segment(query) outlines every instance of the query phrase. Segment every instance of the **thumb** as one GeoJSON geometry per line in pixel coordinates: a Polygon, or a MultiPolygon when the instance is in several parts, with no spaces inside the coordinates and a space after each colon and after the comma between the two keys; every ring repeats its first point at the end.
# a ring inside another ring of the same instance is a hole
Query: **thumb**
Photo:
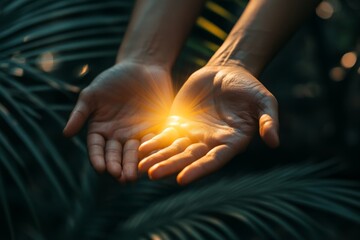
{"type": "Polygon", "coordinates": [[[63,133],[66,137],[70,137],[78,133],[83,126],[90,114],[91,113],[90,106],[87,101],[85,101],[81,94],[75,106],[63,131],[63,133]]]}
{"type": "Polygon", "coordinates": [[[278,146],[280,142],[279,141],[279,137],[278,130],[279,126],[278,117],[278,105],[276,99],[272,95],[269,99],[265,100],[267,102],[263,104],[263,108],[261,112],[260,110],[259,117],[259,131],[260,135],[263,140],[269,147],[274,148],[278,146]]]}

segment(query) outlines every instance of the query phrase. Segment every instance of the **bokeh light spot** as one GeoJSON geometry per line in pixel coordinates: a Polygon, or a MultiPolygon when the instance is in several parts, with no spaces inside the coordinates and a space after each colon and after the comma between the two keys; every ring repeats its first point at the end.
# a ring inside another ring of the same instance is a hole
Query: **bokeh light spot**
{"type": "Polygon", "coordinates": [[[317,6],[316,11],[317,16],[321,18],[326,20],[327,19],[331,18],[334,12],[334,8],[331,3],[330,3],[326,1],[323,1],[317,6]]]}
{"type": "Polygon", "coordinates": [[[78,75],[80,77],[81,77],[87,74],[89,70],[89,68],[88,64],[87,64],[83,66],[80,71],[78,75]]]}
{"type": "Polygon", "coordinates": [[[342,81],[345,77],[345,70],[341,67],[335,67],[331,69],[329,74],[331,79],[334,81],[342,81]]]}
{"type": "Polygon", "coordinates": [[[50,71],[54,70],[55,66],[54,54],[50,52],[46,52],[41,55],[39,60],[38,62],[39,68],[45,72],[52,72],[50,71]]]}
{"type": "Polygon", "coordinates": [[[344,54],[341,59],[341,65],[345,68],[352,68],[355,64],[357,60],[357,56],[355,52],[349,52],[345,54],[344,54]]]}

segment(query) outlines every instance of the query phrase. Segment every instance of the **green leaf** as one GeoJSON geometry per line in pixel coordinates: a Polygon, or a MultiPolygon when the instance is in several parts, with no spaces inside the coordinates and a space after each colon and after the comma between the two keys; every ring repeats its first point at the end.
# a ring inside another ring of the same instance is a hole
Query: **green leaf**
{"type": "Polygon", "coordinates": [[[3,183],[1,170],[0,173],[0,198],[1,204],[5,214],[6,221],[8,225],[11,239],[14,240],[15,238],[14,228],[12,222],[11,214],[10,209],[7,198],[6,190],[3,183]]]}
{"type": "Polygon", "coordinates": [[[7,156],[5,152],[0,148],[0,154],[2,157],[0,161],[12,178],[19,189],[21,193],[25,200],[25,202],[34,220],[36,226],[40,229],[40,224],[34,205],[32,200],[31,199],[26,186],[25,186],[23,178],[22,178],[17,169],[12,162],[7,156]]]}

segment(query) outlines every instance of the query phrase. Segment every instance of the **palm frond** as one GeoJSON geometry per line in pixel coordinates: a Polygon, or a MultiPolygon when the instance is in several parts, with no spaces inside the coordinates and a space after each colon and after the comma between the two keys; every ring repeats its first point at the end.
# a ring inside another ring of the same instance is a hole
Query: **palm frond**
{"type": "Polygon", "coordinates": [[[201,16],[197,20],[193,33],[189,38],[181,55],[179,60],[183,65],[183,61],[187,65],[199,67],[203,66],[220,46],[223,41],[227,36],[232,26],[234,25],[248,1],[221,1],[211,0],[206,2],[204,10],[201,16]]]}
{"type": "MultiPolygon", "coordinates": [[[[50,137],[49,132],[42,126],[44,119],[51,122],[58,133],[65,124],[65,118],[59,111],[67,114],[72,104],[70,100],[74,99],[74,93],[80,92],[80,87],[55,77],[49,72],[42,71],[39,67],[46,59],[40,59],[42,55],[48,53],[57,53],[52,61],[59,63],[77,60],[86,61],[90,58],[109,57],[114,57],[131,12],[132,2],[109,0],[103,2],[78,0],[74,1],[44,1],[19,0],[15,1],[1,1],[0,28],[0,119],[2,126],[0,134],[1,152],[0,167],[8,172],[7,176],[14,182],[35,221],[39,225],[39,210],[34,207],[32,195],[24,176],[28,168],[36,164],[41,167],[46,180],[43,184],[51,186],[57,194],[61,208],[65,207],[65,213],[74,207],[69,205],[71,200],[78,193],[88,194],[94,190],[84,186],[94,179],[93,172],[87,162],[83,162],[83,166],[76,170],[70,162],[58,148],[59,143],[50,137]],[[59,103],[51,103],[43,92],[62,95],[67,99],[60,108],[53,106],[59,103]],[[83,174],[80,178],[73,171],[83,174]]],[[[11,213],[5,189],[0,194],[7,218],[6,222],[11,226],[11,213]]],[[[78,138],[72,140],[77,151],[81,150],[85,160],[85,147],[83,141],[78,138]]],[[[38,227],[34,234],[38,237],[42,235],[38,227]]]]}
{"type": "MultiPolygon", "coordinates": [[[[344,218],[359,224],[359,201],[360,195],[358,184],[329,179],[323,176],[332,172],[328,164],[297,166],[275,169],[267,173],[226,178],[210,182],[205,186],[200,184],[183,189],[176,186],[171,182],[151,182],[144,180],[133,186],[122,187],[106,182],[99,182],[90,165],[85,160],[85,147],[82,138],[73,138],[74,149],[81,152],[70,159],[57,146],[63,143],[54,138],[54,131],[57,136],[65,123],[64,116],[71,108],[76,93],[80,92],[81,86],[41,69],[41,64],[48,62],[42,56],[49,53],[54,54],[53,62],[58,64],[71,63],[75,61],[86,62],[90,59],[101,58],[114,59],[118,47],[130,16],[133,1],[106,0],[101,2],[92,0],[57,1],[37,0],[2,0],[0,4],[0,120],[2,127],[0,134],[0,199],[2,212],[9,229],[9,236],[15,239],[19,234],[26,239],[46,239],[47,235],[59,239],[106,239],[111,235],[116,239],[233,239],[255,235],[267,239],[289,238],[294,239],[323,239],[327,232],[310,210],[344,218]],[[26,222],[27,231],[23,234],[15,223],[10,193],[14,192],[29,212],[34,223],[26,222]],[[41,167],[41,191],[55,192],[56,206],[46,197],[46,201],[36,197],[26,175],[33,166],[41,167]],[[49,208],[58,220],[55,231],[49,219],[49,208]],[[49,99],[45,94],[59,95],[67,101],[49,99]],[[43,126],[44,122],[56,129],[51,132],[43,126]],[[7,182],[15,183],[9,192],[7,182]],[[82,162],[74,167],[73,159],[82,162]]],[[[202,16],[198,20],[193,34],[188,41],[181,57],[186,66],[203,66],[221,44],[247,2],[211,0],[207,2],[202,16]]]]}
{"type": "Polygon", "coordinates": [[[2,179],[2,175],[0,171],[0,200],[2,208],[4,212],[5,217],[7,221],[10,233],[10,237],[11,239],[15,239],[14,236],[14,228],[13,228],[11,216],[10,209],[8,201],[5,187],[2,179]]]}
{"type": "Polygon", "coordinates": [[[237,239],[239,232],[235,225],[245,225],[251,229],[256,236],[261,236],[267,239],[281,239],[285,238],[298,239],[315,239],[326,236],[326,231],[307,210],[314,210],[340,217],[359,223],[360,193],[358,183],[323,178],[319,176],[319,166],[314,165],[281,168],[260,174],[221,179],[210,186],[201,186],[185,190],[178,194],[160,201],[141,211],[124,223],[115,233],[113,239],[140,239],[140,237],[150,238],[153,234],[166,236],[171,239],[182,239],[173,236],[175,231],[179,237],[183,235],[193,238],[202,239],[237,239]],[[230,217],[231,222],[223,220],[230,217]],[[276,228],[282,230],[277,232],[276,228]]]}

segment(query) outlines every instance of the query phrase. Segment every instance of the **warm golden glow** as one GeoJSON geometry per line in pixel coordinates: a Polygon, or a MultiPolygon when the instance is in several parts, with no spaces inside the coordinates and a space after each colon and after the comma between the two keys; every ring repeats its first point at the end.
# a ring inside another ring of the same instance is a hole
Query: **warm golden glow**
{"type": "Polygon", "coordinates": [[[341,65],[345,68],[352,68],[355,64],[357,60],[357,56],[355,52],[349,52],[345,54],[344,54],[341,59],[341,65]]]}
{"type": "Polygon", "coordinates": [[[81,77],[87,74],[89,70],[89,68],[88,64],[87,64],[83,66],[80,71],[78,75],[80,77],[81,77]]]}
{"type": "Polygon", "coordinates": [[[183,128],[187,128],[189,126],[188,121],[186,118],[175,115],[172,115],[168,117],[166,126],[170,127],[179,128],[177,127],[183,128]]]}
{"type": "Polygon", "coordinates": [[[178,116],[172,115],[173,116],[169,116],[168,121],[168,126],[178,126],[180,124],[181,120],[182,119],[178,116]]]}
{"type": "Polygon", "coordinates": [[[345,77],[345,70],[341,67],[335,67],[331,69],[329,74],[331,79],[334,81],[342,81],[345,77]]]}
{"type": "Polygon", "coordinates": [[[330,3],[327,1],[322,1],[317,7],[316,9],[316,13],[319,17],[323,19],[327,19],[331,18],[334,12],[334,8],[331,3],[330,3]]]}
{"type": "Polygon", "coordinates": [[[38,62],[39,68],[45,72],[52,72],[50,71],[54,70],[55,66],[54,54],[50,52],[46,52],[41,55],[39,60],[38,62]]]}

